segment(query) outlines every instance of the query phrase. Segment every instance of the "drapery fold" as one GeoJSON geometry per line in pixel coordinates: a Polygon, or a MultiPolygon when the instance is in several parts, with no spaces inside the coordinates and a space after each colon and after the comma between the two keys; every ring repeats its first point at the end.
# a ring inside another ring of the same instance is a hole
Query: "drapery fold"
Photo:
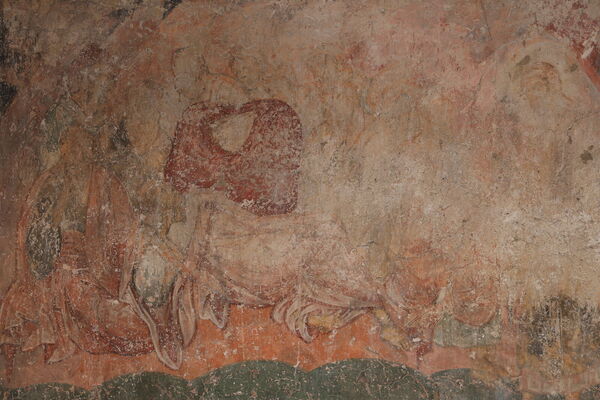
{"type": "Polygon", "coordinates": [[[52,180],[63,180],[61,165],[43,173],[34,184],[24,204],[17,230],[17,278],[10,287],[0,307],[0,345],[7,349],[6,354],[11,357],[15,349],[27,352],[43,345],[46,362],[57,362],[70,356],[79,348],[92,353],[113,353],[125,355],[136,355],[156,350],[159,359],[170,368],[177,369],[182,363],[182,348],[191,341],[195,330],[195,313],[193,305],[191,281],[183,276],[178,276],[167,303],[161,310],[152,310],[136,292],[133,282],[133,271],[143,251],[144,236],[124,188],[117,178],[101,165],[93,165],[87,181],[87,197],[84,232],[68,230],[61,231],[60,253],[52,262],[52,271],[44,277],[35,277],[28,255],[27,233],[38,211],[36,207],[43,200],[50,203],[53,222],[60,226],[60,196],[68,195],[68,182],[61,182],[62,192],[51,194],[56,198],[48,200],[42,190],[52,180]]]}

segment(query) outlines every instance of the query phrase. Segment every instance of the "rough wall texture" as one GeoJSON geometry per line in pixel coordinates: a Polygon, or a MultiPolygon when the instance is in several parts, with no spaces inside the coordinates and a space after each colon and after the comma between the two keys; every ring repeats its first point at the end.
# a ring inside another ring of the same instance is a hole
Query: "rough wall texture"
{"type": "Polygon", "coordinates": [[[596,0],[283,0],[279,1],[155,0],[3,0],[0,18],[0,335],[3,394],[9,398],[217,398],[600,399],[600,43],[600,2],[596,0]]]}

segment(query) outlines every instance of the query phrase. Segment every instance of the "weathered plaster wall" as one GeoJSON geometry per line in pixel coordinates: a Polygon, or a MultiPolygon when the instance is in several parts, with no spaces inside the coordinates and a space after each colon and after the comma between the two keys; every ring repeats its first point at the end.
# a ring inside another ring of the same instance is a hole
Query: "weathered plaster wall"
{"type": "MultiPolygon", "coordinates": [[[[593,0],[271,1],[113,0],[93,3],[61,0],[3,0],[0,18],[0,337],[5,388],[17,388],[40,383],[63,383],[83,388],[78,395],[119,398],[119,390],[135,393],[140,372],[160,372],[171,375],[141,375],[158,385],[180,385],[182,393],[170,397],[248,396],[291,374],[295,394],[303,398],[436,398],[524,398],[557,394],[583,399],[595,398],[600,383],[599,210],[600,2],[593,0]],[[407,373],[418,383],[398,387],[407,373]],[[124,375],[113,387],[106,381],[124,375]],[[461,394],[451,387],[472,388],[461,394]]],[[[265,398],[289,398],[287,390],[259,395],[265,398]]],[[[5,390],[12,396],[26,395],[24,389],[5,390]]]]}

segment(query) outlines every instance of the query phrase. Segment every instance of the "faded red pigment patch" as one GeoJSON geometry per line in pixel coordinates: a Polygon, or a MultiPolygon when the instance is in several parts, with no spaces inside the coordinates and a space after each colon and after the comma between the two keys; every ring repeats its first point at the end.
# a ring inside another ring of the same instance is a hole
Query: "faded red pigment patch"
{"type": "Polygon", "coordinates": [[[580,59],[583,69],[592,81],[596,86],[598,88],[600,88],[600,51],[596,45],[591,51],[587,57],[580,59]]]}
{"type": "MultiPolygon", "coordinates": [[[[598,89],[600,86],[600,59],[597,40],[600,29],[600,20],[591,16],[585,12],[585,7],[579,2],[573,2],[570,12],[566,13],[555,12],[555,16],[552,21],[543,26],[546,31],[560,38],[568,41],[577,54],[583,69],[598,89]]],[[[556,9],[561,5],[558,1],[553,8],[556,9]]]]}
{"type": "Polygon", "coordinates": [[[296,208],[298,195],[298,174],[302,145],[302,127],[296,112],[284,102],[274,99],[250,101],[239,108],[228,104],[200,103],[190,106],[184,113],[177,125],[172,149],[165,170],[165,178],[180,191],[186,191],[191,186],[224,191],[227,197],[257,215],[272,215],[289,213],[296,208]],[[224,150],[213,136],[211,125],[222,120],[246,113],[254,113],[255,117],[249,135],[240,150],[235,152],[224,150]]]}

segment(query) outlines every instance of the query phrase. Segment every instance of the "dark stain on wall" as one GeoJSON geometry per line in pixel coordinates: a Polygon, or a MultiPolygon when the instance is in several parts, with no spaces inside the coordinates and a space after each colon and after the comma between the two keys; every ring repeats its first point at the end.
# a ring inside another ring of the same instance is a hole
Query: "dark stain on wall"
{"type": "Polygon", "coordinates": [[[23,57],[21,54],[10,47],[9,35],[9,31],[4,20],[4,18],[1,8],[0,10],[0,67],[9,67],[14,66],[18,64],[23,61],[23,57]]]}
{"type": "Polygon", "coordinates": [[[122,20],[130,16],[133,12],[133,10],[125,8],[121,8],[114,10],[109,13],[109,16],[118,20],[122,20]]]}
{"type": "Polygon", "coordinates": [[[527,339],[527,352],[531,357],[532,366],[538,369],[548,377],[553,378],[572,374],[583,368],[595,365],[600,358],[600,314],[597,309],[585,304],[581,304],[572,298],[564,295],[557,295],[546,299],[543,303],[531,309],[523,326],[527,339]]]}
{"type": "Polygon", "coordinates": [[[549,298],[531,312],[531,323],[528,330],[529,341],[528,352],[533,355],[542,356],[550,346],[557,345],[559,341],[566,341],[577,334],[580,339],[579,345],[585,345],[589,350],[600,348],[600,323],[597,310],[591,308],[585,305],[581,305],[571,298],[562,295],[549,298]],[[582,330],[576,333],[575,330],[582,330]]]}
{"type": "Polygon", "coordinates": [[[119,124],[117,128],[111,137],[111,143],[115,149],[121,149],[130,146],[130,141],[128,135],[126,124],[126,122],[124,119],[119,122],[119,124]]]}
{"type": "Polygon", "coordinates": [[[0,65],[4,65],[8,57],[9,52],[7,36],[8,30],[1,15],[0,16],[0,65]]]}
{"type": "MultiPolygon", "coordinates": [[[[6,82],[0,81],[0,114],[4,113],[4,112],[9,106],[12,102],[17,93],[17,88],[14,86],[6,82]]],[[[0,52],[2,51],[0,48],[0,52]]]]}
{"type": "Polygon", "coordinates": [[[596,385],[584,391],[580,394],[580,400],[596,400],[600,399],[600,385],[596,385]]]}
{"type": "Polygon", "coordinates": [[[163,14],[163,18],[164,18],[177,6],[183,1],[181,0],[165,0],[163,4],[163,7],[165,10],[163,14]]]}

